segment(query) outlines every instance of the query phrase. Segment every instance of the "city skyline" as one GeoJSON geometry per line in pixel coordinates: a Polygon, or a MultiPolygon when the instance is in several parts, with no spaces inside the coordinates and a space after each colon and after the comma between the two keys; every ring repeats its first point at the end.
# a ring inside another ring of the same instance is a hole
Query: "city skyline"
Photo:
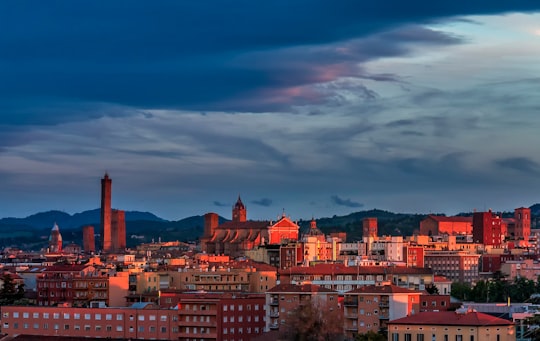
{"type": "Polygon", "coordinates": [[[373,208],[405,213],[446,213],[511,210],[539,202],[540,156],[534,151],[538,140],[540,97],[540,5],[525,1],[484,1],[435,4],[425,1],[385,1],[376,3],[308,1],[259,3],[238,1],[221,7],[202,2],[192,3],[162,2],[157,4],[135,1],[128,3],[93,2],[83,4],[55,1],[45,3],[21,2],[0,4],[0,51],[0,136],[0,217],[20,217],[53,209],[73,213],[100,207],[100,178],[107,172],[116,182],[111,206],[124,210],[149,211],[169,221],[211,212],[227,217],[239,194],[248,208],[248,219],[274,219],[284,211],[294,220],[340,215],[373,208]]]}

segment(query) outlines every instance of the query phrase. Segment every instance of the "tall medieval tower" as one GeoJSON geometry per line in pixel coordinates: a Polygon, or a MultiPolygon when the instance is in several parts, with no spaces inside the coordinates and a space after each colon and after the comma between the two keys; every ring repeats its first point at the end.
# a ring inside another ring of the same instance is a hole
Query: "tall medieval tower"
{"type": "Polygon", "coordinates": [[[107,252],[111,251],[112,247],[111,220],[112,216],[111,215],[111,199],[112,181],[106,172],[103,179],[101,179],[101,246],[103,252],[107,252]]]}

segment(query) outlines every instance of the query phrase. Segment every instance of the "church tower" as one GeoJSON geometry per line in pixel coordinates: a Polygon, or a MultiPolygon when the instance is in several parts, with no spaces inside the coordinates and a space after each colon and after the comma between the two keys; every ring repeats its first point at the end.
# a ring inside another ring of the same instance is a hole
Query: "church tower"
{"type": "Polygon", "coordinates": [[[62,250],[62,237],[60,233],[58,225],[55,223],[51,231],[51,233],[49,239],[49,252],[52,253],[60,253],[62,250]]]}
{"type": "Polygon", "coordinates": [[[238,199],[232,210],[232,221],[235,222],[243,222],[247,221],[247,211],[245,206],[242,202],[240,196],[238,196],[238,199]]]}

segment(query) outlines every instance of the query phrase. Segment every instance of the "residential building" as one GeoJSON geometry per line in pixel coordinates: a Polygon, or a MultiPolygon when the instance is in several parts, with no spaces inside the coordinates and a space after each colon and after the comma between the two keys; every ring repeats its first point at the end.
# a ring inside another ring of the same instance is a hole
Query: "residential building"
{"type": "Polygon", "coordinates": [[[353,339],[356,334],[363,334],[369,331],[379,332],[381,330],[385,330],[388,321],[420,312],[420,300],[421,292],[407,289],[392,285],[367,285],[351,291],[344,293],[344,311],[346,336],[353,339]]]}
{"type": "Polygon", "coordinates": [[[410,341],[415,340],[432,341],[482,341],[486,340],[501,341],[516,341],[515,328],[513,322],[494,316],[466,309],[459,309],[454,312],[450,311],[438,312],[425,312],[405,317],[388,322],[388,341],[410,341]]]}
{"type": "Polygon", "coordinates": [[[141,304],[128,308],[76,308],[67,306],[55,307],[13,306],[2,306],[2,332],[11,337],[19,334],[42,336],[87,337],[110,339],[143,339],[178,340],[179,333],[178,310],[162,309],[146,304],[141,304]]]}
{"type": "Polygon", "coordinates": [[[452,281],[467,282],[473,282],[478,278],[479,272],[479,264],[480,254],[458,251],[430,251],[426,250],[424,256],[425,266],[433,270],[434,275],[441,275],[452,281]]]}
{"type": "Polygon", "coordinates": [[[475,243],[480,243],[494,247],[501,247],[504,238],[504,234],[502,230],[502,218],[498,215],[494,214],[490,209],[488,212],[474,212],[473,217],[473,239],[475,243]]]}
{"type": "Polygon", "coordinates": [[[341,314],[339,307],[337,291],[311,284],[303,284],[299,285],[289,284],[280,284],[266,292],[266,331],[277,330],[283,331],[283,327],[286,325],[290,315],[302,305],[311,304],[327,314],[341,314]]]}
{"type": "Polygon", "coordinates": [[[426,268],[419,268],[389,265],[383,266],[349,266],[342,264],[337,263],[333,264],[318,264],[308,267],[295,267],[278,271],[279,278],[282,283],[298,284],[309,283],[317,285],[343,293],[365,285],[371,285],[389,283],[406,288],[418,290],[424,290],[426,285],[433,284],[433,270],[426,268]]]}

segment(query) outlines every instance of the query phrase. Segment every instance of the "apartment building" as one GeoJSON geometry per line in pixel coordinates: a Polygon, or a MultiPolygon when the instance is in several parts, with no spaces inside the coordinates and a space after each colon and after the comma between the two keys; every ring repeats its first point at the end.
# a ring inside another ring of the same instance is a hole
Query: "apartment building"
{"type": "Polygon", "coordinates": [[[12,336],[20,334],[29,335],[48,336],[85,337],[123,339],[144,339],[177,340],[179,336],[178,317],[178,310],[158,309],[154,306],[145,304],[127,308],[91,308],[57,307],[13,306],[2,306],[2,332],[12,336]]]}
{"type": "Polygon", "coordinates": [[[444,276],[451,281],[468,282],[472,282],[478,279],[479,271],[479,264],[480,254],[458,251],[426,251],[424,257],[425,266],[432,269],[434,274],[444,276]]]}
{"type": "Polygon", "coordinates": [[[282,329],[287,322],[291,314],[302,305],[311,304],[315,306],[320,310],[329,313],[335,312],[340,314],[337,291],[310,284],[297,285],[291,284],[280,284],[266,292],[266,331],[278,330],[282,329]]]}
{"type": "Polygon", "coordinates": [[[265,325],[265,298],[264,294],[230,293],[206,293],[202,292],[182,293],[169,290],[162,293],[160,300],[162,305],[168,306],[175,305],[178,309],[180,330],[178,336],[179,340],[196,340],[200,341],[225,340],[247,341],[263,333],[265,325]]]}
{"type": "Polygon", "coordinates": [[[281,283],[299,284],[304,283],[309,283],[321,286],[331,290],[335,290],[342,294],[365,285],[371,285],[389,283],[402,287],[417,290],[421,290],[425,289],[425,285],[431,285],[433,282],[433,270],[426,268],[420,268],[401,266],[359,266],[348,266],[344,264],[334,263],[336,264],[318,264],[308,267],[295,267],[278,271],[281,283]]]}
{"type": "Polygon", "coordinates": [[[347,337],[352,338],[357,334],[362,334],[371,331],[377,332],[385,329],[388,321],[420,312],[420,300],[421,292],[407,289],[392,285],[368,285],[345,293],[343,305],[344,305],[345,329],[347,337]]]}

